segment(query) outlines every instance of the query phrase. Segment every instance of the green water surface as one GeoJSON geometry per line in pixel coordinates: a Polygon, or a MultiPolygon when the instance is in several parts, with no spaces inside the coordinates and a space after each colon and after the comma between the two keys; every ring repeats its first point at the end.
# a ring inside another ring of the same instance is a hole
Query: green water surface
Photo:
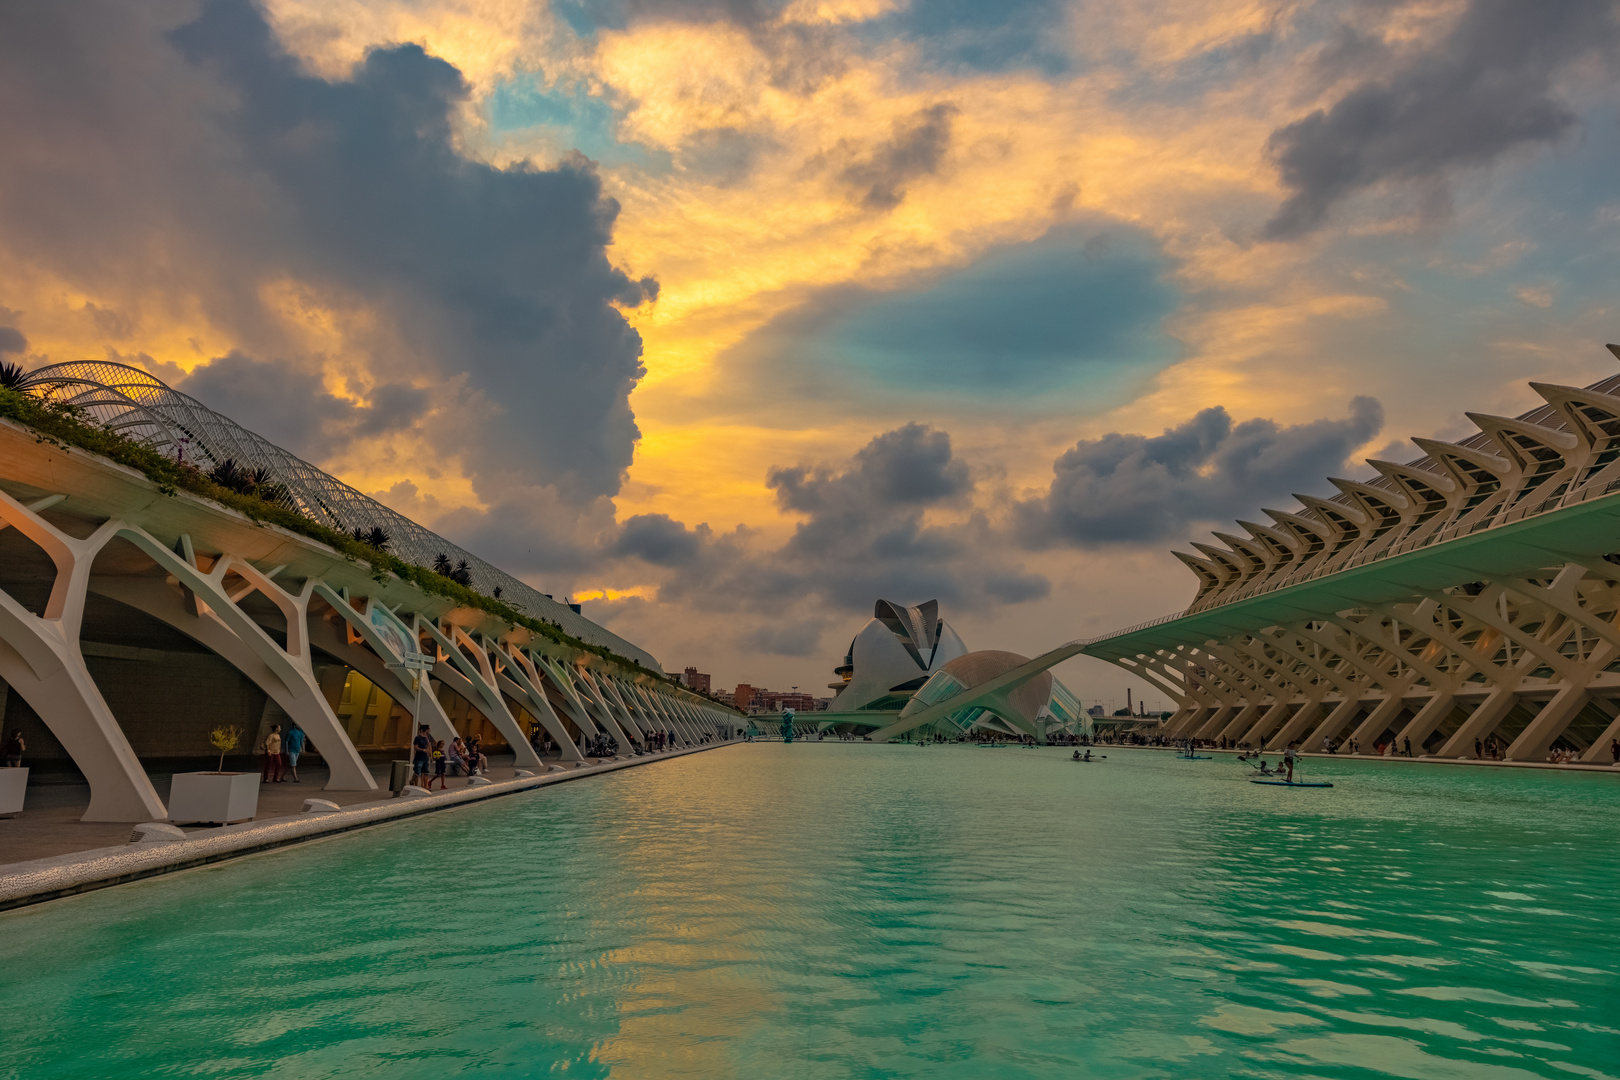
{"type": "Polygon", "coordinates": [[[1335,760],[1307,766],[1331,791],[1251,786],[1230,757],[1188,763],[1163,752],[1109,749],[1107,762],[1073,764],[1062,751],[801,743],[740,745],[0,916],[0,1077],[707,1077],[1395,1077],[1475,1080],[1620,1074],[1620,777],[1335,760]]]}

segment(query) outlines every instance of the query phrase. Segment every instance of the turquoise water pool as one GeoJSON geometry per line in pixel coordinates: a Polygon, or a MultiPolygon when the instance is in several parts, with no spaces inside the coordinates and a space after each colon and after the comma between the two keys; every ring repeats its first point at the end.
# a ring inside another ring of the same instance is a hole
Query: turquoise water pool
{"type": "Polygon", "coordinates": [[[814,743],[739,745],[337,839],[0,916],[0,1077],[807,1077],[1400,1077],[1457,1080],[1620,1075],[1620,781],[1606,776],[1366,762],[1309,763],[1333,790],[1301,791],[1248,785],[1232,760],[1182,762],[1165,752],[1109,749],[1107,762],[1076,766],[1062,752],[814,743]]]}

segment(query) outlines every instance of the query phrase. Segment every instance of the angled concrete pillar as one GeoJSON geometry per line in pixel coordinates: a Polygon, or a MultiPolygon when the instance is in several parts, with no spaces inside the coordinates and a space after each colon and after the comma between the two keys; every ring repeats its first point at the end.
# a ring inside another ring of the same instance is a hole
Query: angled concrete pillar
{"type": "Polygon", "coordinates": [[[571,682],[567,677],[563,665],[536,651],[527,653],[541,678],[556,691],[564,710],[581,733],[582,740],[593,739],[602,732],[578,696],[571,682]]]}
{"type": "Polygon", "coordinates": [[[1304,745],[1308,748],[1320,746],[1324,738],[1331,738],[1337,740],[1339,735],[1361,708],[1361,700],[1354,696],[1345,698],[1329,709],[1325,718],[1306,736],[1304,745]]]}
{"type": "Polygon", "coordinates": [[[1507,760],[1522,761],[1535,761],[1544,758],[1552,743],[1591,700],[1592,695],[1586,691],[1584,684],[1565,685],[1541,710],[1510,745],[1504,755],[1507,760]]]}
{"type": "Polygon", "coordinates": [[[1489,736],[1516,704],[1517,698],[1510,687],[1503,685],[1496,685],[1485,699],[1441,748],[1436,756],[1443,757],[1473,756],[1475,739],[1483,739],[1489,736]]]}
{"type": "MultiPolygon", "coordinates": [[[[124,524],[116,534],[133,544],[193,594],[200,614],[206,608],[244,644],[281,683],[292,707],[284,705],[318,749],[329,770],[328,790],[375,790],[377,785],[324,696],[315,678],[308,634],[307,616],[313,585],[307,581],[297,596],[284,590],[250,562],[223,552],[205,572],[187,556],[176,553],[142,530],[124,524]],[[285,649],[275,641],[256,620],[238,606],[238,601],[255,590],[281,612],[287,628],[285,649]],[[234,574],[247,584],[233,593],[226,591],[225,580],[234,574]]],[[[182,537],[183,550],[190,552],[189,538],[182,537]]]]}
{"type": "Polygon", "coordinates": [[[115,535],[119,522],[109,522],[83,541],[59,530],[0,490],[0,519],[43,549],[55,566],[56,578],[43,615],[37,616],[0,589],[0,676],[35,710],[90,782],[91,802],[81,821],[140,822],[167,818],[166,810],[85,665],[79,644],[85,598],[95,554],[115,535]]]}
{"type": "Polygon", "coordinates": [[[450,625],[448,633],[429,620],[417,617],[413,631],[420,635],[426,633],[437,646],[443,657],[436,666],[434,674],[441,674],[448,683],[450,673],[459,674],[472,691],[472,702],[508,742],[515,754],[515,764],[523,768],[541,764],[529,741],[528,737],[511,713],[502,697],[493,662],[488,652],[459,626],[450,625]]]}
{"type": "Polygon", "coordinates": [[[583,756],[573,742],[561,720],[554,711],[545,693],[541,676],[521,648],[513,646],[503,650],[509,663],[505,676],[517,692],[512,695],[523,703],[557,743],[564,759],[571,760],[583,760],[583,756]]]}
{"type": "MultiPolygon", "coordinates": [[[[1451,712],[1456,702],[1455,695],[1448,691],[1438,689],[1396,736],[1398,740],[1410,739],[1416,748],[1422,747],[1425,741],[1451,712]]],[[[1416,756],[1427,756],[1427,751],[1416,756]]]]}

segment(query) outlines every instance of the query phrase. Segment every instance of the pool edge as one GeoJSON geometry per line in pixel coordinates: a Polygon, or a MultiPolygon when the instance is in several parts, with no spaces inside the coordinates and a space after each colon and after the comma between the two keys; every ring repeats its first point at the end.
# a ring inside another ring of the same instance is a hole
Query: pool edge
{"type": "Polygon", "coordinates": [[[406,801],[395,797],[350,806],[338,811],[266,819],[224,829],[211,835],[166,843],[125,844],[0,866],[0,913],[139,881],[456,808],[573,780],[661,762],[744,743],[734,740],[494,783],[406,801]]]}

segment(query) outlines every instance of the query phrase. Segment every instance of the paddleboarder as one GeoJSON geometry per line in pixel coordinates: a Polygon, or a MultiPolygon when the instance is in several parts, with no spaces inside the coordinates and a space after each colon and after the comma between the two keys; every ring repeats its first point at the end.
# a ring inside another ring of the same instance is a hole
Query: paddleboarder
{"type": "Polygon", "coordinates": [[[1283,762],[1286,768],[1286,778],[1287,782],[1292,783],[1296,756],[1295,744],[1291,742],[1287,746],[1283,755],[1283,762]]]}

